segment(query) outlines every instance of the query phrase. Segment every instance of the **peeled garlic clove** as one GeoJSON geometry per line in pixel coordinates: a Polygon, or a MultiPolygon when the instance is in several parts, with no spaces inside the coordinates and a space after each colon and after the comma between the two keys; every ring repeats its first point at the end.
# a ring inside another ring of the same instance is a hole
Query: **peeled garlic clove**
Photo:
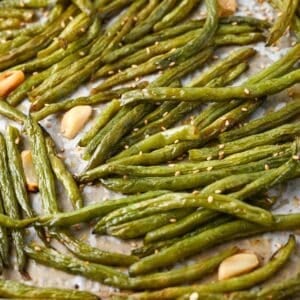
{"type": "Polygon", "coordinates": [[[89,119],[92,113],[92,109],[91,106],[78,106],[71,109],[65,113],[62,119],[61,124],[61,131],[64,136],[69,139],[71,139],[75,137],[81,129],[82,129],[89,119]]]}
{"type": "Polygon", "coordinates": [[[0,97],[6,96],[12,91],[18,87],[25,79],[25,76],[23,72],[19,70],[14,70],[16,71],[6,71],[0,74],[0,97]]]}
{"type": "Polygon", "coordinates": [[[23,150],[21,154],[22,163],[25,175],[27,187],[28,191],[33,192],[37,192],[38,190],[37,176],[36,175],[32,159],[32,154],[30,150],[23,150]]]}
{"type": "Polygon", "coordinates": [[[253,253],[240,253],[235,255],[234,255],[225,259],[220,265],[218,271],[218,278],[219,280],[223,280],[238,276],[249,272],[253,270],[259,266],[259,261],[257,256],[253,253]]]}
{"type": "Polygon", "coordinates": [[[237,8],[237,4],[236,0],[218,0],[218,8],[219,16],[224,17],[224,16],[228,16],[232,15],[236,12],[237,8]]]}

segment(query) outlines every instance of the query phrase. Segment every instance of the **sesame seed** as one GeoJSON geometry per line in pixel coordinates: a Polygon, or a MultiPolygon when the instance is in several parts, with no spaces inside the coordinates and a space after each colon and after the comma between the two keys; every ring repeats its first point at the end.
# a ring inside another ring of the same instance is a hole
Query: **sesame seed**
{"type": "Polygon", "coordinates": [[[177,219],[176,218],[172,218],[168,221],[171,223],[176,223],[177,221],[177,219]]]}
{"type": "Polygon", "coordinates": [[[208,161],[212,160],[213,157],[211,156],[209,156],[205,159],[208,161]]]}
{"type": "Polygon", "coordinates": [[[207,171],[210,171],[214,168],[211,166],[209,167],[207,167],[207,171]]]}
{"type": "Polygon", "coordinates": [[[220,144],[219,147],[219,149],[224,149],[225,145],[224,144],[220,144]]]}
{"type": "Polygon", "coordinates": [[[270,168],[271,167],[267,164],[265,164],[264,168],[266,169],[264,170],[269,170],[270,168]]]}
{"type": "Polygon", "coordinates": [[[212,203],[214,200],[213,196],[209,196],[207,200],[209,202],[207,203],[212,203]]]}
{"type": "Polygon", "coordinates": [[[248,110],[248,108],[244,107],[242,107],[241,110],[245,112],[249,111],[248,110]]]}
{"type": "Polygon", "coordinates": [[[192,293],[189,297],[189,300],[198,300],[199,298],[199,294],[196,292],[192,293]]]}
{"type": "Polygon", "coordinates": [[[248,88],[245,88],[244,91],[245,94],[248,95],[250,94],[250,92],[248,88]]]}
{"type": "Polygon", "coordinates": [[[300,156],[298,155],[294,155],[291,157],[295,160],[300,160],[300,156]]]}
{"type": "Polygon", "coordinates": [[[180,171],[176,171],[174,175],[177,176],[179,176],[181,174],[180,171]]]}
{"type": "Polygon", "coordinates": [[[217,194],[221,194],[222,192],[222,190],[215,190],[216,195],[217,194]]]}

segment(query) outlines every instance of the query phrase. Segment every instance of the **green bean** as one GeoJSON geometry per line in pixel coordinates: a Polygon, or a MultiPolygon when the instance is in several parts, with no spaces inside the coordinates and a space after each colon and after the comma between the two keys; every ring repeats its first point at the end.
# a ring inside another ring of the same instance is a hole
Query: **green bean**
{"type": "Polygon", "coordinates": [[[184,0],[172,11],[166,15],[163,19],[154,26],[154,31],[159,31],[175,25],[187,17],[193,9],[195,9],[198,4],[202,1],[198,0],[184,0]]]}
{"type": "MultiPolygon", "coordinates": [[[[146,245],[140,248],[134,249],[131,253],[140,257],[144,257],[154,253],[156,249],[159,250],[168,247],[184,238],[190,237],[223,224],[227,223],[234,219],[230,216],[220,216],[215,214],[211,215],[210,219],[206,219],[211,221],[203,225],[203,223],[198,224],[194,224],[195,226],[190,228],[192,229],[186,233],[183,231],[181,235],[180,233],[174,238],[165,238],[161,241],[152,242],[148,244],[148,239],[151,234],[155,232],[155,230],[149,233],[144,241],[146,245]]],[[[270,209],[276,201],[276,197],[271,198],[264,198],[253,201],[252,202],[253,205],[261,207],[266,209],[270,209]]],[[[198,211],[195,211],[194,218],[197,215],[198,211]]],[[[168,226],[171,226],[172,224],[162,227],[161,229],[168,226]]],[[[181,220],[177,221],[180,222],[181,220]]],[[[160,229],[156,230],[159,231],[160,229]]],[[[176,225],[176,223],[173,224],[176,225]]]]}
{"type": "Polygon", "coordinates": [[[49,5],[49,1],[47,0],[26,0],[21,2],[18,0],[3,0],[5,1],[1,1],[0,6],[2,8],[8,7],[23,8],[43,8],[48,6],[49,5]]]}
{"type": "Polygon", "coordinates": [[[249,299],[253,299],[260,300],[267,299],[280,300],[287,299],[297,294],[299,294],[300,290],[299,289],[299,274],[294,278],[289,278],[284,280],[280,282],[277,282],[271,285],[268,285],[260,290],[256,292],[236,292],[231,295],[230,299],[234,300],[249,299]]]}
{"type": "MultiPolygon", "coordinates": [[[[92,105],[101,103],[109,101],[115,98],[119,98],[123,93],[130,90],[135,87],[126,87],[118,89],[115,90],[107,91],[90,96],[86,97],[82,97],[68,100],[62,101],[58,103],[52,104],[46,106],[42,109],[36,112],[33,112],[32,115],[36,121],[41,120],[50,115],[59,112],[65,111],[77,106],[82,105],[92,105]]],[[[145,82],[140,84],[136,86],[144,87],[146,86],[145,82]]],[[[0,104],[1,106],[1,101],[0,104]]]]}
{"type": "Polygon", "coordinates": [[[31,39],[30,38],[29,36],[25,36],[21,35],[12,40],[8,40],[0,44],[0,51],[1,55],[11,50],[16,47],[20,46],[21,45],[31,39]]]}
{"type": "Polygon", "coordinates": [[[208,44],[214,35],[217,30],[218,26],[218,16],[217,1],[215,0],[211,1],[205,0],[207,11],[207,17],[203,29],[202,33],[195,38],[190,41],[184,46],[177,49],[173,52],[166,58],[163,58],[158,64],[163,67],[167,67],[171,63],[179,63],[196,54],[208,44]]]}
{"type": "Polygon", "coordinates": [[[118,60],[124,57],[134,53],[141,49],[151,45],[158,41],[158,42],[166,40],[175,37],[192,30],[198,29],[202,25],[199,21],[192,20],[177,26],[173,28],[169,28],[160,32],[148,35],[133,43],[131,43],[104,55],[103,57],[103,61],[109,64],[118,60]]]}
{"type": "MultiPolygon", "coordinates": [[[[20,219],[20,214],[18,205],[16,197],[13,186],[12,178],[9,169],[7,152],[6,143],[4,137],[0,134],[0,148],[1,152],[0,159],[0,168],[2,171],[0,177],[1,197],[2,197],[4,209],[8,216],[14,219],[20,219]]],[[[21,273],[25,272],[26,262],[26,258],[25,254],[23,250],[24,246],[24,240],[23,233],[19,230],[14,229],[11,233],[14,246],[15,250],[16,250],[17,262],[18,269],[21,273]]]]}
{"type": "MultiPolygon", "coordinates": [[[[20,137],[19,132],[15,127],[9,126],[7,130],[6,146],[7,146],[8,161],[14,189],[16,196],[18,202],[23,211],[25,212],[26,216],[34,220],[34,214],[26,188],[26,181],[21,158],[17,144],[18,145],[20,137]]],[[[34,227],[41,239],[44,239],[44,233],[42,228],[34,227]]]]}
{"type": "Polygon", "coordinates": [[[251,17],[245,16],[240,16],[232,15],[234,16],[222,17],[219,20],[220,23],[227,24],[237,23],[240,24],[244,24],[244,23],[257,28],[258,29],[262,30],[267,29],[271,27],[271,25],[268,21],[268,20],[263,19],[259,19],[251,17]]]}
{"type": "Polygon", "coordinates": [[[39,189],[44,210],[46,214],[54,213],[58,212],[58,207],[56,199],[56,195],[55,182],[54,175],[52,170],[51,165],[47,152],[45,141],[42,130],[37,122],[30,117],[28,117],[25,123],[26,132],[28,136],[30,142],[33,160],[34,166],[37,176],[39,189]]]}
{"type": "MultiPolygon", "coordinates": [[[[156,42],[160,42],[171,38],[176,37],[189,31],[195,30],[201,28],[204,24],[203,20],[191,20],[184,23],[171,28],[166,29],[161,31],[147,36],[133,43],[124,46],[119,49],[117,49],[110,53],[107,53],[103,58],[103,62],[110,64],[124,57],[134,53],[141,49],[151,45],[156,42]]],[[[248,31],[255,31],[256,26],[260,27],[261,26],[254,23],[258,20],[257,19],[253,19],[254,22],[249,21],[249,25],[244,23],[247,20],[237,18],[231,21],[231,17],[229,19],[223,18],[220,19],[220,23],[228,23],[227,26],[221,24],[219,30],[221,30],[220,34],[235,33],[240,33],[248,31]],[[228,26],[228,25],[235,22],[241,25],[237,26],[228,26]],[[240,30],[244,28],[245,31],[240,30]]]]}
{"type": "Polygon", "coordinates": [[[126,108],[122,108],[105,126],[105,127],[100,130],[93,138],[89,143],[85,149],[85,151],[82,157],[83,159],[88,160],[92,156],[96,149],[103,139],[104,137],[115,125],[120,120],[124,117],[125,117],[128,112],[129,114],[130,109],[126,108]]]}
{"type": "MultiPolygon", "coordinates": [[[[222,170],[201,172],[197,174],[192,174],[182,175],[170,177],[157,177],[129,178],[124,179],[118,178],[112,178],[104,180],[101,180],[104,186],[111,190],[118,192],[121,192],[125,194],[130,194],[138,192],[144,192],[150,189],[155,190],[167,189],[171,191],[181,191],[203,187],[211,184],[218,179],[217,183],[225,177],[226,178],[232,174],[240,174],[238,175],[233,175],[235,179],[243,175],[244,169],[250,168],[246,165],[242,165],[240,166],[222,170]]],[[[261,172],[255,173],[255,175],[252,179],[258,177],[263,174],[261,172]]],[[[261,164],[260,168],[263,170],[266,166],[261,164]]],[[[274,165],[277,166],[278,162],[274,165]]],[[[214,191],[220,188],[213,190],[214,191]]]]}
{"type": "MultiPolygon", "coordinates": [[[[156,59],[153,57],[155,56],[164,54],[166,56],[170,55],[166,52],[184,45],[196,36],[202,32],[202,29],[188,32],[180,36],[173,39],[160,42],[139,51],[112,64],[106,65],[99,69],[94,77],[97,78],[109,75],[123,69],[146,62],[152,58],[158,69],[165,69],[168,67],[161,67],[159,63],[161,57],[156,57],[156,59]]],[[[218,34],[212,42],[207,46],[221,46],[239,44],[237,45],[248,44],[255,41],[260,38],[260,34],[255,33],[239,34],[245,32],[249,31],[249,27],[242,26],[222,25],[219,30],[218,34]]]]}
{"type": "Polygon", "coordinates": [[[129,131],[136,122],[136,120],[139,120],[150,110],[151,106],[138,105],[133,108],[123,117],[119,121],[114,128],[105,135],[95,150],[92,156],[85,169],[88,170],[104,162],[109,156],[113,145],[123,136],[129,131]]]}
{"type": "MultiPolygon", "coordinates": [[[[74,80],[65,76],[65,68],[60,70],[51,77],[44,81],[40,86],[29,93],[29,99],[33,102],[32,107],[33,110],[38,110],[46,105],[45,104],[56,102],[59,97],[67,96],[70,91],[74,90],[74,86],[78,84],[85,81],[90,74],[91,69],[95,69],[97,65],[100,61],[100,57],[94,60],[94,66],[90,61],[90,56],[86,56],[82,58],[75,64],[70,65],[68,69],[69,72],[79,72],[73,75],[76,76],[80,73],[82,76],[79,81],[71,81],[74,80]],[[84,61],[85,66],[79,71],[78,69],[84,61]]],[[[79,52],[80,57],[81,56],[79,52]]]]}
{"type": "Polygon", "coordinates": [[[54,144],[53,140],[49,137],[47,137],[46,140],[46,145],[48,154],[52,169],[55,175],[60,182],[61,182],[65,189],[69,199],[71,202],[74,209],[78,209],[83,207],[83,198],[81,193],[72,175],[67,168],[64,163],[57,155],[55,152],[54,148],[54,144]]]}
{"type": "Polygon", "coordinates": [[[89,0],[73,0],[74,4],[84,13],[88,16],[91,16],[94,12],[94,4],[89,0]]]}
{"type": "Polygon", "coordinates": [[[152,12],[145,20],[141,22],[128,34],[126,36],[124,39],[125,42],[128,43],[135,41],[139,39],[149,32],[150,32],[154,25],[167,13],[176,5],[176,1],[174,0],[163,0],[152,12]]]}
{"type": "Polygon", "coordinates": [[[101,17],[103,18],[111,15],[120,11],[125,7],[134,1],[132,0],[116,0],[110,3],[109,3],[103,7],[98,7],[98,11],[101,17]]]}
{"type": "MultiPolygon", "coordinates": [[[[52,9],[50,12],[48,17],[45,23],[41,24],[40,22],[35,23],[20,29],[2,31],[0,34],[1,37],[5,39],[10,39],[15,38],[20,36],[24,36],[28,35],[28,36],[32,37],[38,34],[39,34],[48,28],[49,24],[61,16],[64,10],[64,8],[62,4],[56,4],[52,9]]],[[[3,3],[3,1],[0,2],[3,3]]]]}
{"type": "MultiPolygon", "coordinates": [[[[234,175],[227,177],[208,186],[200,192],[203,193],[215,193],[217,190],[223,192],[228,189],[237,188],[246,184],[248,184],[240,191],[244,192],[237,192],[230,195],[234,197],[238,197],[242,200],[248,197],[247,193],[253,188],[252,179],[258,191],[263,188],[268,188],[280,182],[285,178],[284,176],[288,175],[291,170],[290,165],[284,165],[274,171],[276,172],[267,173],[260,179],[261,173],[241,174],[238,176],[234,175]],[[279,180],[274,179],[279,174],[279,180]],[[285,174],[280,174],[282,170],[285,174]]],[[[197,211],[182,219],[177,223],[165,226],[155,231],[148,233],[145,238],[145,242],[151,242],[167,238],[171,238],[182,234],[192,229],[215,216],[215,214],[211,212],[203,210],[204,211],[197,211]]],[[[299,171],[297,171],[290,177],[299,176],[299,171]]]]}
{"type": "Polygon", "coordinates": [[[4,19],[0,19],[0,30],[11,29],[20,28],[22,25],[21,21],[19,19],[15,18],[6,18],[4,19]]]}
{"type": "Polygon", "coordinates": [[[156,292],[150,293],[145,292],[145,293],[138,294],[132,296],[131,299],[173,299],[182,295],[186,293],[197,292],[205,292],[222,293],[245,289],[252,287],[259,283],[263,282],[270,278],[272,275],[277,273],[287,262],[295,249],[295,245],[296,245],[294,236],[290,236],[288,242],[277,251],[274,255],[270,261],[264,266],[256,270],[244,275],[222,281],[214,282],[200,285],[196,285],[187,287],[178,287],[170,288],[156,292]]]}
{"type": "MultiPolygon", "coordinates": [[[[117,225],[111,226],[105,228],[107,234],[123,239],[130,239],[137,238],[143,236],[148,232],[151,231],[176,220],[176,221],[189,214],[192,210],[188,209],[182,210],[176,210],[169,212],[158,214],[128,222],[117,225]]],[[[101,227],[96,225],[92,232],[99,233],[101,227]]]]}
{"type": "Polygon", "coordinates": [[[26,116],[20,111],[16,109],[9,104],[3,100],[0,99],[0,114],[3,116],[7,117],[7,118],[17,122],[22,123],[26,120],[26,116]]]}
{"type": "Polygon", "coordinates": [[[299,227],[299,221],[297,222],[296,218],[297,214],[291,214],[289,215],[275,216],[275,221],[272,226],[266,227],[248,222],[249,221],[239,220],[230,222],[188,238],[184,239],[165,249],[155,254],[142,259],[130,267],[130,273],[133,275],[137,275],[144,274],[161,267],[173,264],[181,259],[189,257],[198,253],[215,245],[238,238],[247,237],[258,233],[296,229],[299,227]]]}
{"type": "Polygon", "coordinates": [[[177,127],[161,132],[155,134],[135,144],[114,157],[116,160],[133,155],[143,152],[151,152],[151,151],[182,140],[194,140],[199,139],[199,132],[195,126],[189,125],[183,125],[178,127],[177,127]]]}
{"type": "Polygon", "coordinates": [[[100,249],[93,247],[88,244],[76,239],[65,231],[59,231],[51,232],[51,235],[61,242],[68,250],[78,258],[82,260],[94,263],[99,264],[114,266],[129,266],[138,260],[137,257],[133,256],[116,253],[109,252],[100,250],[100,249]]]}
{"type": "MultiPolygon", "coordinates": [[[[199,67],[203,65],[206,60],[212,55],[212,48],[208,48],[191,58],[179,65],[169,69],[163,73],[163,74],[160,78],[156,80],[158,87],[163,81],[165,85],[169,85],[175,79],[185,75],[188,71],[192,71],[199,67]]],[[[160,57],[153,57],[153,58],[137,67],[133,66],[133,67],[127,69],[121,73],[119,73],[109,78],[104,82],[96,87],[93,91],[101,91],[106,89],[119,83],[125,82],[138,76],[139,76],[155,72],[160,68],[156,64],[159,58],[160,57]]]]}
{"type": "Polygon", "coordinates": [[[120,109],[120,104],[119,100],[114,100],[108,104],[96,119],[93,124],[91,128],[87,131],[81,139],[80,138],[79,145],[82,147],[87,145],[94,137],[109,121],[120,109]]]}
{"type": "Polygon", "coordinates": [[[61,48],[67,48],[68,44],[73,41],[75,40],[86,31],[92,21],[92,18],[89,18],[85,13],[81,13],[76,16],[68,23],[64,29],[57,38],[55,38],[53,42],[46,48],[39,51],[37,55],[39,59],[40,58],[46,57],[48,56],[57,50],[61,48]]]}
{"type": "Polygon", "coordinates": [[[152,191],[154,192],[143,193],[145,194],[131,196],[115,200],[105,201],[87,206],[78,210],[69,212],[61,213],[57,213],[53,215],[42,217],[40,221],[43,225],[56,227],[63,226],[68,226],[88,221],[95,218],[105,215],[110,212],[116,209],[127,205],[133,203],[141,201],[157,196],[161,195],[166,193],[166,191],[152,191]]]}
{"type": "Polygon", "coordinates": [[[26,98],[28,93],[30,92],[33,87],[38,85],[51,75],[53,72],[58,70],[70,64],[75,60],[80,58],[80,54],[78,53],[74,53],[70,55],[69,55],[60,62],[45,70],[40,73],[33,75],[26,80],[17,88],[11,93],[10,94],[7,99],[8,103],[14,106],[18,105],[20,102],[26,98]]]}
{"type": "MultiPolygon", "coordinates": [[[[153,122],[145,126],[136,132],[133,133],[123,140],[122,144],[129,145],[137,142],[141,139],[147,134],[152,134],[162,129],[163,128],[167,128],[174,124],[188,113],[199,106],[197,104],[181,103],[169,112],[159,120],[153,122]]],[[[244,72],[248,64],[242,63],[235,67],[227,73],[218,78],[220,80],[214,80],[209,84],[212,86],[221,86],[225,85],[229,83],[243,72],[244,72]]],[[[214,109],[217,105],[213,105],[212,110],[214,113],[210,113],[210,118],[201,118],[201,125],[199,124],[198,117],[190,123],[195,124],[198,129],[202,129],[213,121],[218,117],[224,115],[224,109],[217,110],[215,113],[214,109]]],[[[172,104],[174,107],[174,102],[164,102],[160,107],[166,106],[172,104]]],[[[233,107],[237,104],[233,103],[232,104],[227,107],[233,107]]],[[[222,108],[225,106],[222,104],[222,108]]]]}
{"type": "Polygon", "coordinates": [[[69,55],[77,51],[78,50],[82,49],[79,54],[79,55],[83,53],[89,48],[85,48],[96,36],[100,30],[100,24],[97,18],[90,27],[86,35],[81,37],[77,40],[67,45],[66,49],[62,48],[58,50],[46,57],[38,58],[20,65],[13,68],[16,69],[20,69],[26,72],[31,72],[39,70],[48,68],[57,63],[61,60],[65,58],[69,55]]]}
{"type": "Polygon", "coordinates": [[[49,25],[49,28],[41,33],[35,36],[30,40],[24,44],[13,51],[6,54],[1,57],[0,62],[0,69],[5,69],[14,66],[27,60],[35,56],[39,50],[43,48],[49,44],[50,38],[54,36],[62,30],[61,23],[68,20],[70,16],[74,15],[76,8],[71,5],[68,9],[66,9],[62,15],[57,19],[49,25]]]}
{"type": "MultiPolygon", "coordinates": [[[[162,127],[167,128],[174,124],[181,119],[188,113],[199,106],[198,104],[192,104],[180,103],[177,107],[168,112],[163,118],[145,126],[136,132],[133,133],[123,140],[122,145],[129,145],[133,144],[137,142],[143,138],[145,134],[153,134],[161,130],[162,127]]],[[[235,68],[233,65],[238,63],[243,60],[255,54],[256,53],[252,49],[244,48],[246,49],[236,51],[231,54],[222,61],[222,63],[217,63],[217,67],[215,64],[209,69],[219,71],[215,73],[219,75],[219,81],[213,80],[210,82],[208,77],[206,83],[210,86],[221,86],[225,85],[233,80],[238,76],[245,70],[246,65],[238,65],[235,68]],[[232,65],[234,69],[227,70],[232,65]]],[[[224,114],[224,104],[217,114],[215,112],[215,108],[218,104],[212,106],[213,114],[209,109],[208,113],[210,116],[213,115],[214,119],[210,118],[206,116],[200,116],[195,119],[195,123],[199,129],[199,123],[198,118],[205,120],[202,124],[202,126],[204,122],[206,126],[210,124],[212,119],[213,122],[215,118],[224,114]]],[[[173,105],[171,100],[170,102],[164,102],[160,107],[171,105],[175,106],[173,105]]],[[[146,116],[144,121],[151,122],[151,117],[150,119],[146,116]]],[[[208,71],[204,73],[209,77],[212,72],[208,71]]],[[[227,106],[232,106],[237,105],[236,103],[227,106]]],[[[191,82],[188,86],[192,86],[191,82]]],[[[209,78],[212,79],[213,77],[209,78]]]]}
{"type": "MultiPolygon", "coordinates": [[[[256,147],[256,148],[232,155],[222,160],[203,161],[198,163],[192,162],[173,164],[167,166],[163,165],[157,166],[149,166],[147,167],[134,165],[130,166],[130,164],[138,162],[138,158],[147,155],[146,153],[121,159],[98,167],[82,174],[78,178],[80,182],[86,182],[94,180],[98,178],[102,178],[110,174],[129,175],[138,177],[151,176],[173,176],[177,171],[177,174],[191,174],[214,169],[215,170],[236,166],[260,160],[276,153],[285,152],[285,151],[290,152],[291,143],[281,145],[271,145],[256,147]]],[[[147,163],[151,165],[155,163],[153,160],[147,163]]]]}
{"type": "Polygon", "coordinates": [[[275,128],[280,125],[281,125],[297,116],[300,112],[300,98],[296,98],[294,101],[290,102],[285,106],[279,110],[271,113],[267,114],[261,118],[251,121],[244,126],[240,128],[232,130],[226,133],[220,134],[220,140],[223,142],[228,142],[245,137],[251,135],[259,133],[269,129],[275,128]]]}
{"type": "Polygon", "coordinates": [[[122,26],[123,21],[127,19],[128,15],[134,13],[144,4],[145,0],[141,0],[133,2],[132,6],[128,9],[122,17],[117,20],[104,35],[95,42],[91,48],[89,56],[83,58],[69,68],[61,70],[56,76],[54,80],[50,79],[49,81],[51,86],[56,85],[52,89],[48,90],[46,84],[43,84],[39,90],[34,93],[30,93],[38,97],[34,104],[36,109],[43,107],[45,103],[55,102],[62,97],[67,95],[74,90],[90,76],[93,74],[102,63],[101,53],[110,46],[115,35],[122,26]]]}
{"type": "Polygon", "coordinates": [[[172,286],[180,285],[180,284],[193,282],[214,271],[223,260],[230,256],[235,254],[240,250],[236,247],[232,247],[222,251],[216,255],[208,257],[202,261],[193,264],[189,266],[185,266],[174,270],[137,277],[130,279],[130,282],[134,290],[135,289],[157,289],[164,288],[172,286]]]}
{"type": "Polygon", "coordinates": [[[134,101],[146,101],[150,102],[153,101],[187,101],[191,102],[195,101],[200,102],[211,101],[211,99],[216,102],[226,101],[233,98],[248,99],[275,94],[291,86],[300,81],[300,71],[295,70],[279,78],[265,80],[264,82],[255,84],[248,84],[237,87],[209,88],[211,87],[193,88],[171,88],[167,87],[155,88],[148,88],[125,93],[122,97],[123,104],[127,104],[134,101]]]}
{"type": "MultiPolygon", "coordinates": [[[[202,161],[203,160],[209,159],[222,158],[229,155],[247,150],[254,147],[266,145],[275,144],[279,142],[289,140],[300,134],[300,128],[295,124],[286,124],[270,130],[258,134],[254,134],[246,137],[239,138],[234,141],[212,147],[208,147],[200,149],[194,149],[189,151],[189,159],[192,160],[202,161]]],[[[220,135],[223,136],[223,134],[220,135]]]]}
{"type": "Polygon", "coordinates": [[[147,206],[145,202],[151,202],[148,200],[143,203],[129,206],[124,209],[124,213],[114,219],[118,222],[120,219],[123,222],[151,215],[151,214],[163,212],[181,208],[197,208],[202,207],[235,216],[242,219],[265,226],[269,226],[273,223],[273,218],[271,213],[263,209],[249,205],[230,196],[220,195],[214,194],[214,195],[192,194],[191,195],[183,193],[173,193],[173,194],[161,196],[147,206]],[[142,206],[142,211],[138,208],[142,206]]]}
{"type": "MultiPolygon", "coordinates": [[[[133,254],[141,258],[152,254],[159,250],[166,248],[170,246],[184,238],[193,236],[200,233],[226,223],[233,220],[234,219],[230,216],[224,216],[216,218],[211,218],[209,222],[203,225],[198,225],[197,229],[193,229],[187,233],[183,234],[182,236],[168,239],[168,238],[165,239],[161,241],[157,241],[149,243],[146,243],[146,241],[144,241],[145,243],[142,247],[138,248],[132,250],[132,254],[133,254]]],[[[150,235],[153,232],[149,232],[150,235]]],[[[167,227],[168,225],[164,226],[167,227]]]]}
{"type": "MultiPolygon", "coordinates": [[[[156,109],[144,117],[141,121],[136,124],[137,128],[143,127],[144,125],[157,120],[163,117],[163,115],[167,113],[176,106],[176,104],[171,102],[167,102],[162,105],[158,105],[156,109]]],[[[171,85],[169,86],[177,87],[181,87],[181,81],[178,79],[169,84],[171,85]]],[[[124,140],[127,138],[123,139],[122,144],[123,146],[124,140]]],[[[133,134],[129,135],[130,136],[133,134]]]]}
{"type": "Polygon", "coordinates": [[[229,176],[215,182],[205,187],[201,192],[206,194],[207,193],[214,193],[218,192],[224,193],[229,191],[227,190],[232,190],[236,189],[241,188],[258,179],[262,176],[264,176],[265,172],[254,172],[256,173],[233,175],[229,176]]]}
{"type": "Polygon", "coordinates": [[[298,0],[288,0],[285,4],[281,14],[273,25],[270,31],[269,36],[267,41],[267,45],[271,45],[275,43],[285,32],[290,25],[291,25],[292,19],[293,18],[298,5],[298,0]]]}
{"type": "Polygon", "coordinates": [[[8,158],[10,172],[12,177],[13,185],[17,200],[20,206],[27,216],[31,218],[35,216],[34,215],[26,188],[25,177],[24,171],[22,166],[22,162],[18,147],[20,139],[20,135],[18,130],[14,127],[8,125],[7,131],[7,135],[6,142],[8,158]]]}
{"type": "Polygon", "coordinates": [[[159,4],[159,1],[157,0],[149,0],[148,4],[141,10],[137,16],[137,19],[136,24],[139,24],[145,20],[153,11],[159,4]]]}
{"type": "Polygon", "coordinates": [[[232,197],[238,197],[238,199],[243,199],[248,198],[253,195],[262,190],[266,189],[286,180],[290,177],[291,174],[294,174],[297,168],[299,161],[292,158],[287,162],[280,167],[276,169],[271,170],[261,177],[248,184],[241,190],[232,194],[231,193],[232,197]]]}
{"type": "Polygon", "coordinates": [[[32,20],[34,16],[34,11],[32,10],[20,8],[6,8],[2,7],[0,13],[0,18],[17,18],[23,21],[27,22],[32,20]]]}
{"type": "Polygon", "coordinates": [[[52,299],[61,300],[65,299],[72,300],[79,300],[83,299],[88,300],[95,300],[100,299],[95,295],[88,292],[64,289],[52,288],[42,288],[29,285],[26,285],[16,281],[0,279],[0,297],[19,299],[52,299]]]}
{"type": "Polygon", "coordinates": [[[214,64],[208,69],[203,72],[188,84],[189,87],[199,87],[207,85],[210,81],[215,79],[216,77],[221,75],[228,71],[231,68],[235,66],[239,63],[255,55],[256,54],[256,50],[252,48],[244,48],[233,51],[227,56],[224,59],[220,60],[214,64]]]}
{"type": "Polygon", "coordinates": [[[33,245],[31,246],[26,246],[25,250],[28,256],[32,259],[44,265],[73,274],[77,275],[81,275],[89,279],[97,281],[105,284],[109,278],[111,279],[110,284],[117,287],[124,288],[128,288],[128,279],[126,275],[118,271],[111,267],[106,266],[99,264],[91,263],[87,263],[78,259],[60,253],[52,249],[43,247],[38,245],[33,245]]]}

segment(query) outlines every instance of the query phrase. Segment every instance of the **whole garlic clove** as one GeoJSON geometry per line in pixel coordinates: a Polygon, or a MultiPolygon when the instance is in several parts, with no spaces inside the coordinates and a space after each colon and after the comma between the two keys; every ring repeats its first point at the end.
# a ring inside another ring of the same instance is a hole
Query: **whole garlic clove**
{"type": "Polygon", "coordinates": [[[223,17],[232,15],[236,12],[237,8],[237,1],[235,0],[218,0],[218,8],[219,16],[223,17]]]}
{"type": "Polygon", "coordinates": [[[6,96],[12,91],[18,87],[25,79],[25,76],[23,72],[19,70],[15,70],[11,71],[6,71],[0,74],[0,97],[2,97],[6,96]]]}
{"type": "Polygon", "coordinates": [[[30,150],[23,150],[21,154],[22,163],[25,175],[27,187],[28,191],[33,192],[37,192],[38,190],[37,176],[36,175],[32,159],[32,154],[30,150]]]}
{"type": "Polygon", "coordinates": [[[241,275],[247,273],[248,273],[255,269],[260,265],[259,260],[256,254],[252,253],[241,253],[234,255],[225,259],[220,265],[218,271],[218,279],[220,280],[224,280],[241,275]]]}
{"type": "Polygon", "coordinates": [[[71,109],[65,113],[62,119],[61,124],[61,131],[63,135],[64,136],[69,139],[70,139],[74,138],[87,122],[91,116],[92,112],[92,110],[91,106],[85,105],[81,106],[78,106],[71,109]]]}

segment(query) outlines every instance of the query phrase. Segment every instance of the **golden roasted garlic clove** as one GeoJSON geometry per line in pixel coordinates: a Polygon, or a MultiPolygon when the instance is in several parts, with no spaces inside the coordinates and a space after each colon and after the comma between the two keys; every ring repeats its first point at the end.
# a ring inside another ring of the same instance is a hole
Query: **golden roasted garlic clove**
{"type": "Polygon", "coordinates": [[[0,97],[4,97],[8,95],[9,93],[15,89],[25,80],[25,76],[23,72],[19,70],[14,70],[16,71],[6,71],[0,74],[0,97]]]}
{"type": "Polygon", "coordinates": [[[259,266],[259,260],[256,254],[252,253],[240,253],[235,255],[234,255],[225,259],[220,265],[218,271],[218,278],[219,280],[223,280],[238,276],[246,273],[250,272],[259,266]]]}
{"type": "Polygon", "coordinates": [[[61,131],[64,136],[69,139],[70,139],[74,138],[87,122],[91,116],[92,112],[92,110],[91,106],[84,105],[82,106],[78,106],[71,109],[65,113],[62,119],[61,124],[61,131]]]}
{"type": "Polygon", "coordinates": [[[32,159],[32,154],[30,150],[23,150],[21,154],[22,163],[25,175],[27,187],[28,191],[33,192],[37,192],[38,190],[37,176],[36,175],[32,159]]]}
{"type": "Polygon", "coordinates": [[[218,4],[219,16],[223,17],[232,15],[236,12],[237,8],[237,1],[235,0],[218,0],[218,4]]]}

